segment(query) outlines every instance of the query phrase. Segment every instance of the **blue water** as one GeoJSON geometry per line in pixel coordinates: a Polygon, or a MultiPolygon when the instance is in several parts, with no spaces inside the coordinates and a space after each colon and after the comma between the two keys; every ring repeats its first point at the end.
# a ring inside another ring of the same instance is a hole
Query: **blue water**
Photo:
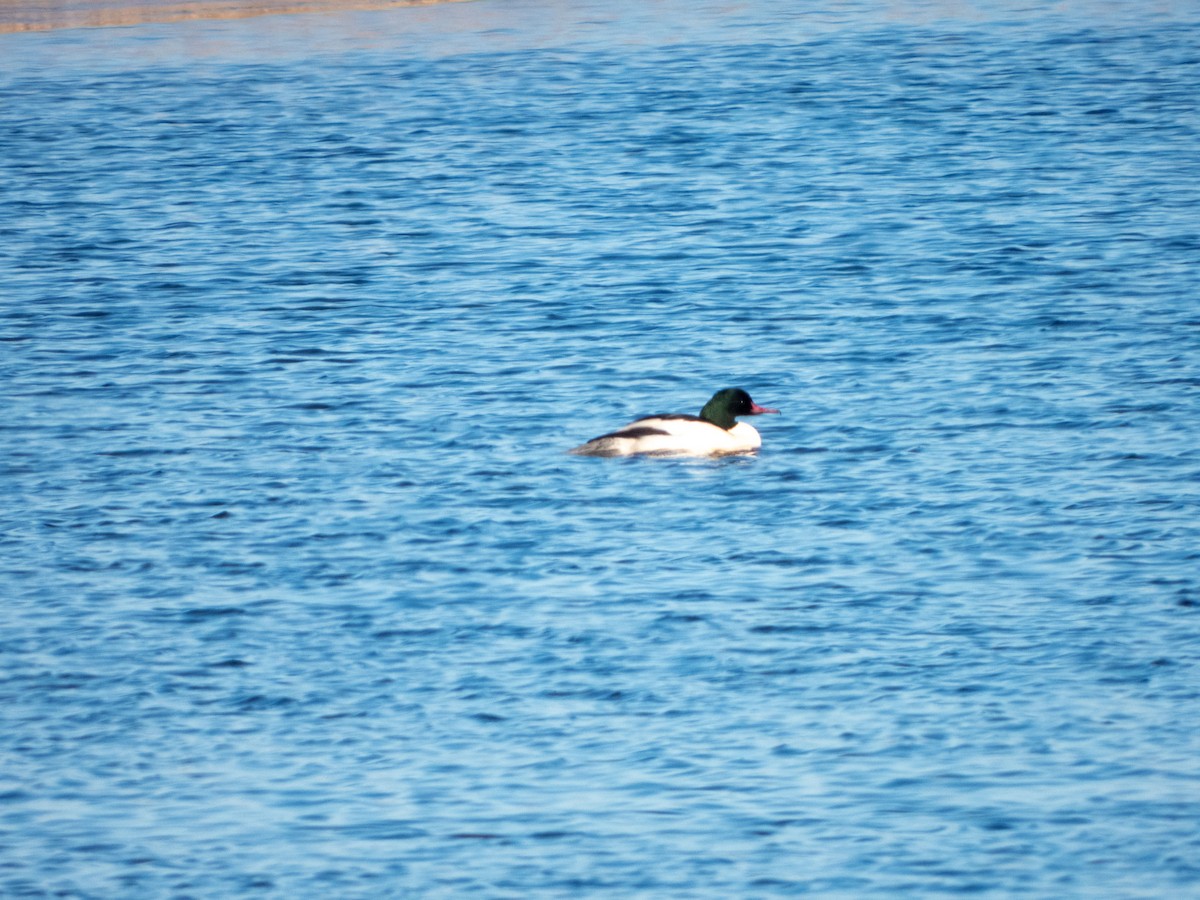
{"type": "Polygon", "coordinates": [[[0,35],[0,895],[74,897],[676,897],[861,896],[1200,897],[1200,8],[1193,4],[829,4],[492,2],[418,10],[0,35]],[[757,420],[765,445],[756,457],[710,461],[575,459],[567,448],[648,412],[695,412],[715,389],[737,384],[784,415],[757,420]]]}

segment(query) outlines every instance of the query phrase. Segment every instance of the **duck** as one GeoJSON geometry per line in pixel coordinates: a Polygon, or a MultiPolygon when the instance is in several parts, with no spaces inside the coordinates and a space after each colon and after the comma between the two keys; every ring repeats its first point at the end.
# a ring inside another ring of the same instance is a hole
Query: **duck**
{"type": "Polygon", "coordinates": [[[613,432],[595,438],[568,451],[572,455],[603,457],[621,457],[638,455],[659,456],[716,456],[751,453],[761,447],[762,442],[758,431],[749,424],[735,421],[740,416],[781,413],[778,409],[758,406],[742,388],[726,388],[716,392],[700,411],[699,415],[677,414],[656,415],[638,419],[613,432]]]}

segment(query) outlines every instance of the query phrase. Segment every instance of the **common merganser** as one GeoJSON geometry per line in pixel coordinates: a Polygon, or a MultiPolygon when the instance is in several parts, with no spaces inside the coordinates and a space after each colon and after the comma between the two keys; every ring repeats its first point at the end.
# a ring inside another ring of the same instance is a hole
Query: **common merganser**
{"type": "Polygon", "coordinates": [[[570,450],[570,454],[603,457],[639,455],[672,456],[709,456],[748,453],[761,447],[761,439],[757,430],[748,424],[737,422],[735,417],[768,413],[778,414],[779,410],[757,405],[743,389],[728,388],[719,391],[708,401],[697,416],[682,414],[657,415],[639,419],[614,432],[600,436],[570,450]]]}

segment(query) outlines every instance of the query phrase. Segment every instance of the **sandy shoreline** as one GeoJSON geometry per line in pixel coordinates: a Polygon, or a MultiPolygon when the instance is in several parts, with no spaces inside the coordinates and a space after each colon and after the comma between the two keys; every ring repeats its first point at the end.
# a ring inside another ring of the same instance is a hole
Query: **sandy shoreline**
{"type": "Polygon", "coordinates": [[[0,5],[0,34],[73,28],[128,26],[151,23],[170,23],[192,20],[235,19],[269,15],[345,11],[364,11],[425,6],[448,2],[465,2],[465,0],[188,0],[184,2],[134,3],[105,0],[60,3],[1,0],[0,5]]]}

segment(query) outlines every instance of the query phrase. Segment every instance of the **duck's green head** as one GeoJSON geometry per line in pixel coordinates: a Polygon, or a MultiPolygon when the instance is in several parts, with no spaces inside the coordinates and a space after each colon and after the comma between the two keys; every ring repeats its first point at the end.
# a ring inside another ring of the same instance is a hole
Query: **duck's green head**
{"type": "Polygon", "coordinates": [[[736,417],[769,413],[778,414],[779,410],[760,406],[756,404],[745,390],[738,388],[727,388],[719,391],[707,402],[700,412],[701,418],[726,430],[733,428],[736,423],[736,417]]]}

